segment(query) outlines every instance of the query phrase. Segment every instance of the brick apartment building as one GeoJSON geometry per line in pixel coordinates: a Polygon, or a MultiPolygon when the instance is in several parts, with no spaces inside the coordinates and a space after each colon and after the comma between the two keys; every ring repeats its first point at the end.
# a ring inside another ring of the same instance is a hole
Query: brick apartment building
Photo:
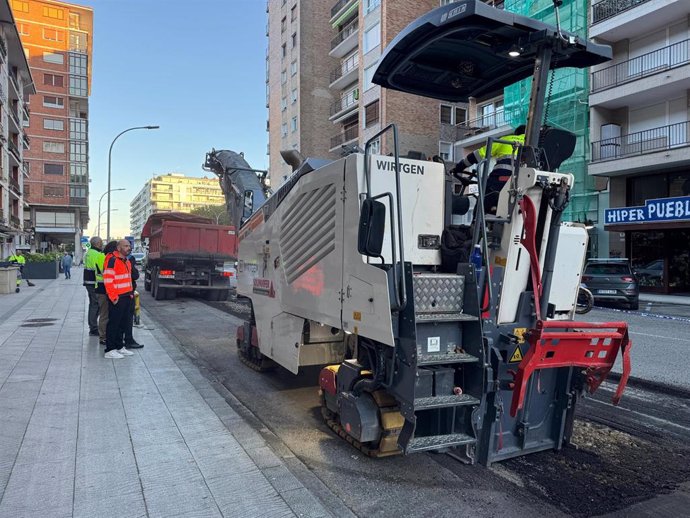
{"type": "MultiPolygon", "coordinates": [[[[271,183],[276,188],[290,173],[290,167],[281,160],[280,150],[297,149],[305,156],[339,158],[347,146],[358,145],[362,148],[366,141],[389,123],[394,122],[398,125],[401,155],[414,151],[430,156],[439,153],[439,102],[398,92],[387,92],[370,82],[379,57],[389,42],[411,21],[445,2],[437,0],[398,0],[394,2],[377,0],[335,0],[328,2],[317,0],[269,0],[267,4],[266,103],[268,110],[269,153],[271,183]]],[[[374,146],[374,152],[388,152],[385,143],[374,146]]]]}
{"type": "MultiPolygon", "coordinates": [[[[11,23],[0,24],[0,208],[0,260],[28,245],[29,233],[24,223],[26,206],[24,195],[26,171],[23,159],[25,150],[28,146],[25,131],[29,116],[26,101],[34,91],[33,83],[16,25],[11,23]]],[[[8,0],[0,0],[0,19],[8,21],[13,20],[8,0]]]]}
{"type": "Polygon", "coordinates": [[[34,247],[38,250],[49,249],[60,243],[74,243],[76,251],[80,252],[79,243],[82,231],[88,222],[88,98],[90,91],[93,15],[90,8],[52,0],[12,0],[11,4],[36,87],[36,95],[31,96],[30,105],[32,116],[27,132],[31,140],[31,147],[26,154],[28,165],[25,194],[30,207],[30,217],[24,218],[35,231],[34,247]]]}

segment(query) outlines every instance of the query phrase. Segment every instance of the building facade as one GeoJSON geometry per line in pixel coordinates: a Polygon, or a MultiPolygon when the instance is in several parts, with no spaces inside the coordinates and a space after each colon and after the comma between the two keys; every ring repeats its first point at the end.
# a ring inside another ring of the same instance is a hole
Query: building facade
{"type": "Polygon", "coordinates": [[[608,181],[609,197],[599,214],[608,238],[603,255],[629,258],[638,274],[641,290],[665,293],[690,293],[690,192],[690,5],[687,0],[640,0],[625,2],[605,0],[592,3],[590,15],[590,36],[599,42],[611,44],[613,48],[613,61],[591,69],[590,115],[591,159],[588,168],[589,175],[608,181]]]}
{"type": "MultiPolygon", "coordinates": [[[[268,42],[266,65],[269,145],[268,149],[272,186],[277,187],[292,171],[280,156],[280,150],[297,149],[304,155],[336,159],[358,146],[362,149],[367,141],[389,123],[394,122],[398,126],[400,151],[403,156],[428,157],[439,153],[439,107],[436,101],[398,92],[384,91],[371,81],[379,58],[385,47],[406,25],[423,14],[441,5],[440,0],[334,0],[330,3],[317,0],[268,0],[267,5],[268,18],[267,29],[268,42]]],[[[386,137],[373,143],[373,152],[389,153],[386,137]]]]}
{"type": "Polygon", "coordinates": [[[13,18],[8,0],[0,0],[0,17],[9,22],[0,24],[0,259],[4,259],[18,249],[30,247],[31,225],[27,224],[28,210],[25,197],[27,170],[24,158],[30,141],[26,135],[26,128],[29,124],[29,110],[27,106],[29,95],[35,93],[30,70],[21,42],[17,25],[10,22],[13,18]]]}
{"type": "Polygon", "coordinates": [[[225,199],[217,178],[197,177],[190,177],[177,173],[169,173],[169,174],[157,176],[149,180],[130,203],[130,228],[135,240],[140,240],[141,232],[146,221],[151,214],[158,212],[183,212],[187,213],[206,206],[216,206],[225,205],[225,199]]]}
{"type": "Polygon", "coordinates": [[[30,207],[28,220],[35,233],[34,249],[46,250],[60,244],[74,243],[77,255],[81,252],[80,237],[89,220],[88,201],[89,192],[88,149],[88,99],[90,91],[93,20],[93,11],[89,8],[53,0],[12,0],[11,4],[35,83],[36,95],[32,95],[29,107],[34,116],[26,131],[31,140],[31,147],[25,155],[28,162],[25,195],[30,207]]]}

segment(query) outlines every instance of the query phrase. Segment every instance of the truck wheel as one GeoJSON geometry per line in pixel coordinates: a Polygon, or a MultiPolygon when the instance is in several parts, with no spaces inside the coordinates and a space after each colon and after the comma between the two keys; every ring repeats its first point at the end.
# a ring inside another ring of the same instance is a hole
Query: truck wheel
{"type": "Polygon", "coordinates": [[[145,291],[151,292],[151,279],[149,274],[147,273],[145,273],[144,287],[145,291]]]}

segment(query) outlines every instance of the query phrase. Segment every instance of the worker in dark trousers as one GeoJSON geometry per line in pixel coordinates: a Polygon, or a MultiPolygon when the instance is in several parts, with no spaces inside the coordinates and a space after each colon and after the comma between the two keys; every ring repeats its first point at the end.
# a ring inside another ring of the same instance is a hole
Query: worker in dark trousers
{"type": "MultiPolygon", "coordinates": [[[[501,190],[510,178],[513,172],[513,161],[518,145],[524,145],[525,137],[525,125],[520,125],[515,130],[513,134],[501,137],[500,140],[513,142],[516,146],[506,143],[493,143],[491,150],[491,158],[497,160],[487,180],[484,198],[484,213],[495,214],[501,190]]],[[[461,174],[471,167],[477,164],[486,157],[486,145],[466,156],[462,161],[458,162],[452,173],[461,174]]]]}
{"type": "Polygon", "coordinates": [[[103,277],[109,304],[108,322],[106,332],[106,340],[105,359],[120,359],[126,356],[132,356],[132,352],[126,349],[123,342],[123,331],[133,299],[132,275],[130,263],[127,258],[132,248],[128,240],[119,240],[115,252],[106,256],[103,277]]]}
{"type": "MultiPolygon", "coordinates": [[[[104,260],[105,256],[102,251],[102,238],[95,236],[90,239],[90,247],[85,254],[84,259],[83,284],[87,290],[89,301],[88,316],[89,334],[95,337],[99,335],[98,319],[99,315],[99,301],[98,294],[96,290],[99,284],[103,284],[102,273],[104,260]]],[[[107,301],[104,302],[107,308],[107,301]]],[[[102,338],[105,339],[105,333],[102,338]]]]}
{"type": "MultiPolygon", "coordinates": [[[[133,336],[133,328],[135,312],[134,299],[130,305],[130,311],[128,317],[125,322],[124,332],[123,330],[125,347],[129,349],[136,349],[145,347],[136,341],[133,336]]],[[[137,285],[136,281],[139,279],[140,274],[136,266],[136,260],[133,255],[129,254],[128,260],[130,263],[133,292],[136,291],[137,285]]]]}

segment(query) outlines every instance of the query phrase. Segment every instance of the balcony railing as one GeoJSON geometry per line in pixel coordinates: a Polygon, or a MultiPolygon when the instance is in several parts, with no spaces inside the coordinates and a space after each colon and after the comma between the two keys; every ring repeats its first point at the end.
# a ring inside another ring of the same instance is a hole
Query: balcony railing
{"type": "Polygon", "coordinates": [[[332,83],[356,68],[358,65],[358,54],[354,54],[345,60],[331,72],[330,77],[330,83],[332,83]]]}
{"type": "Polygon", "coordinates": [[[21,227],[20,226],[20,218],[14,215],[10,215],[10,224],[17,228],[21,227]]]}
{"type": "Polygon", "coordinates": [[[344,27],[332,41],[331,44],[331,51],[351,35],[358,30],[358,19],[354,19],[351,23],[344,27]]]}
{"type": "Polygon", "coordinates": [[[20,185],[19,184],[18,180],[10,176],[9,180],[9,184],[12,189],[14,189],[17,194],[21,195],[20,185]]]}
{"type": "Polygon", "coordinates": [[[348,94],[332,104],[330,108],[330,115],[332,116],[354,105],[358,102],[358,96],[356,90],[349,93],[348,94]]]}
{"type": "Polygon", "coordinates": [[[18,128],[22,128],[21,127],[18,116],[16,112],[14,107],[10,106],[8,110],[7,111],[12,120],[14,121],[18,128]]]}
{"type": "Polygon", "coordinates": [[[650,0],[603,0],[592,5],[592,23],[594,24],[612,17],[620,13],[633,8],[641,4],[648,2],[650,0]]]}
{"type": "Polygon", "coordinates": [[[690,63],[690,39],[688,39],[603,69],[592,73],[592,92],[601,91],[643,78],[663,71],[690,63]]]}
{"type": "Polygon", "coordinates": [[[335,16],[350,0],[338,0],[331,10],[331,18],[335,16]]]}
{"type": "Polygon", "coordinates": [[[331,149],[335,148],[338,146],[355,139],[359,137],[359,126],[357,125],[348,128],[343,132],[331,138],[331,149]]]}
{"type": "Polygon", "coordinates": [[[8,140],[7,144],[9,149],[14,155],[19,162],[21,158],[19,151],[17,146],[12,140],[8,140]]]}
{"type": "Polygon", "coordinates": [[[504,110],[501,110],[464,122],[457,124],[458,129],[467,135],[469,133],[479,133],[492,130],[510,123],[506,118],[506,114],[504,110]]]}
{"type": "Polygon", "coordinates": [[[650,129],[613,138],[592,142],[592,162],[611,160],[646,154],[676,148],[690,146],[690,122],[686,121],[679,123],[650,129]]]}

